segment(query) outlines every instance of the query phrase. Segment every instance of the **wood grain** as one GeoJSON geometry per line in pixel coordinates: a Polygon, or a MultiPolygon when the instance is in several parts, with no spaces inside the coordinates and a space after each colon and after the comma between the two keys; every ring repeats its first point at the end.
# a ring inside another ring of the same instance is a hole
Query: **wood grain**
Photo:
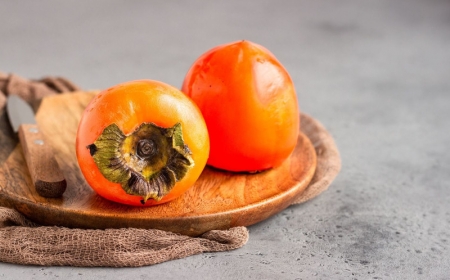
{"type": "Polygon", "coordinates": [[[66,181],[55,159],[53,149],[50,143],[40,130],[36,124],[22,124],[19,128],[18,134],[23,150],[24,155],[31,178],[38,194],[44,197],[51,198],[56,198],[62,196],[66,188],[66,181]]]}
{"type": "Polygon", "coordinates": [[[124,227],[155,228],[195,236],[213,229],[224,229],[236,226],[247,226],[261,221],[285,209],[307,186],[314,174],[316,165],[316,156],[314,148],[308,138],[303,133],[299,135],[296,148],[291,156],[278,168],[256,174],[234,173],[221,171],[208,167],[203,172],[196,184],[180,197],[166,204],[150,207],[132,207],[111,202],[99,196],[89,187],[79,169],[75,153],[75,139],[77,128],[82,112],[94,95],[94,92],[86,93],[81,92],[73,94],[65,94],[44,98],[37,116],[37,122],[55,150],[56,159],[67,181],[67,189],[62,198],[44,198],[38,195],[34,189],[22,154],[20,144],[14,150],[0,169],[0,204],[15,208],[32,220],[44,225],[55,225],[85,228],[119,228],[124,227]]]}

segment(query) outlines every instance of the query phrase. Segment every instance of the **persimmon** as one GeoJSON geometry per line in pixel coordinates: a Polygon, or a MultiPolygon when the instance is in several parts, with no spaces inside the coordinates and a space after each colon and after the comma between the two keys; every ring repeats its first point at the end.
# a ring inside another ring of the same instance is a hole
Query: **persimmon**
{"type": "Polygon", "coordinates": [[[76,140],[76,150],[79,166],[89,185],[102,197],[117,202],[132,205],[154,205],[167,202],[181,195],[197,180],[205,166],[209,153],[209,139],[206,125],[200,111],[190,99],[177,89],[161,82],[149,80],[139,80],[119,84],[103,91],[95,96],[84,111],[79,124],[76,140]]]}
{"type": "Polygon", "coordinates": [[[299,109],[294,85],[288,72],[269,50],[257,44],[244,40],[218,46],[201,55],[194,63],[186,74],[181,90],[199,106],[205,120],[209,132],[211,149],[208,164],[214,167],[231,171],[259,171],[278,166],[291,154],[296,145],[299,131],[299,109]]]}

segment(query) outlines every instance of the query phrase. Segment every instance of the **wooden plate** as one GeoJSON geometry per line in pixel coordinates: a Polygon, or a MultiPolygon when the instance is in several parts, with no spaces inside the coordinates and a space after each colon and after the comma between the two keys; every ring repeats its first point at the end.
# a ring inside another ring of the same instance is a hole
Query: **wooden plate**
{"type": "Polygon", "coordinates": [[[68,183],[66,191],[61,199],[47,199],[39,196],[33,188],[19,143],[0,168],[0,204],[16,209],[32,220],[43,225],[53,225],[96,229],[131,227],[160,229],[195,236],[213,229],[224,229],[236,226],[247,226],[261,221],[285,209],[308,185],[314,174],[316,166],[316,153],[309,139],[301,132],[295,151],[279,168],[255,174],[247,174],[224,172],[207,167],[195,185],[179,198],[162,205],[150,207],[132,207],[111,202],[99,196],[89,187],[79,169],[75,153],[75,140],[78,123],[84,109],[95,94],[94,92],[65,94],[48,97],[43,100],[36,118],[42,130],[51,141],[56,153],[56,157],[68,183]]]}

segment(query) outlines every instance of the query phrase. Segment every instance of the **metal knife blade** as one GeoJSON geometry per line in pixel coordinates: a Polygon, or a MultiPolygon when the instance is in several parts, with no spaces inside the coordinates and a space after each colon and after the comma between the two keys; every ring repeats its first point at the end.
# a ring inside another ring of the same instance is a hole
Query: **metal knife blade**
{"type": "Polygon", "coordinates": [[[15,94],[8,96],[6,108],[11,125],[15,132],[18,132],[20,141],[30,175],[37,193],[43,197],[52,198],[60,197],[64,193],[67,184],[62,172],[55,158],[53,149],[37,125],[32,108],[21,98],[15,94]]]}
{"type": "Polygon", "coordinates": [[[16,95],[10,95],[7,100],[7,113],[13,130],[17,133],[21,124],[37,124],[34,117],[34,113],[32,109],[23,99],[16,95]]]}

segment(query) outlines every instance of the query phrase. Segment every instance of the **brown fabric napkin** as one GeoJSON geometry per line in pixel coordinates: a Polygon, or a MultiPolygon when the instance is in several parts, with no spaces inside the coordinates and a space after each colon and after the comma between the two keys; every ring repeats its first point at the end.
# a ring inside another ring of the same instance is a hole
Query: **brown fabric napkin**
{"type": "MultiPolygon", "coordinates": [[[[99,230],[41,226],[27,219],[16,210],[0,207],[0,261],[18,264],[72,266],[136,267],[155,264],[204,252],[215,252],[232,250],[242,247],[248,240],[248,230],[244,227],[237,227],[226,230],[212,230],[198,237],[191,237],[154,229],[140,229],[132,228],[99,230]]],[[[315,174],[310,184],[304,192],[299,195],[294,204],[301,203],[314,197],[326,190],[339,172],[341,164],[339,153],[332,137],[320,123],[306,115],[301,115],[301,130],[307,135],[314,145],[317,155],[317,166],[315,174]]],[[[59,77],[48,77],[38,80],[28,80],[13,74],[4,74],[0,72],[0,113],[4,106],[7,95],[16,94],[27,100],[36,110],[39,105],[40,100],[47,95],[81,90],[69,80],[59,77]]]]}
{"type": "Polygon", "coordinates": [[[77,91],[81,90],[80,88],[70,81],[61,77],[45,77],[39,80],[29,80],[14,74],[7,74],[0,72],[0,108],[4,107],[6,100],[6,96],[10,94],[18,95],[32,105],[36,110],[41,99],[46,96],[58,93],[77,91]]]}

